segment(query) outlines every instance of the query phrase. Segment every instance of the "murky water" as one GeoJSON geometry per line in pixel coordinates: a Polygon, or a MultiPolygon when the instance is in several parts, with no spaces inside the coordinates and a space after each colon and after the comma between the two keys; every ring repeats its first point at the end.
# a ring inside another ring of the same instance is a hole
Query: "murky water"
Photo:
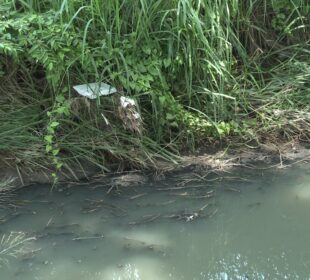
{"type": "Polygon", "coordinates": [[[110,184],[96,182],[88,184],[63,186],[59,191],[50,192],[49,186],[33,186],[22,189],[16,195],[14,204],[21,206],[7,210],[0,210],[0,237],[5,236],[0,247],[0,258],[9,263],[0,267],[0,280],[63,280],[127,280],[131,279],[154,280],[172,279],[176,280],[229,279],[310,279],[310,179],[309,164],[287,169],[259,170],[243,169],[225,174],[225,178],[214,176],[206,176],[203,171],[194,171],[172,175],[168,178],[154,180],[150,178],[141,185],[137,183],[126,187],[111,188],[110,184]],[[10,244],[15,244],[17,260],[7,254],[11,251],[6,251],[10,244]],[[8,240],[9,232],[24,232],[26,236],[15,233],[8,240]],[[23,243],[25,237],[35,237],[37,239],[23,243]],[[22,242],[16,245],[14,238],[22,242]]]}

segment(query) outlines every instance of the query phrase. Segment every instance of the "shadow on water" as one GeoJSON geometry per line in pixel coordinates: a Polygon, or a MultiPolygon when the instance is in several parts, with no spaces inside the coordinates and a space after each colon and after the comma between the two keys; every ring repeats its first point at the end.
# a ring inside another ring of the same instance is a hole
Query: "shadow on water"
{"type": "Polygon", "coordinates": [[[127,280],[131,279],[158,280],[173,279],[178,280],[201,279],[310,279],[310,225],[309,221],[310,205],[310,181],[309,164],[288,169],[256,170],[240,169],[224,176],[192,171],[180,172],[165,178],[146,177],[136,174],[98,179],[91,183],[72,184],[64,185],[52,193],[48,186],[31,186],[18,191],[14,198],[17,207],[6,209],[0,209],[0,236],[3,240],[0,244],[0,279],[45,280],[63,279],[90,280],[127,280]]]}

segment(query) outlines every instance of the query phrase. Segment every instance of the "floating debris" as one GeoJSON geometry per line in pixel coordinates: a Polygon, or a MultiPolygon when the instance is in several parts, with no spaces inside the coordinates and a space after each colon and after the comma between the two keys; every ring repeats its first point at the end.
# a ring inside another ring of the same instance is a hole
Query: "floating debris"
{"type": "Polygon", "coordinates": [[[119,176],[112,178],[109,184],[111,186],[108,190],[107,193],[109,193],[113,190],[119,190],[119,188],[124,187],[131,187],[145,184],[147,181],[147,177],[139,174],[131,173],[127,173],[129,174],[123,174],[119,176]]]}
{"type": "Polygon", "coordinates": [[[104,237],[104,235],[100,234],[102,235],[98,234],[96,234],[92,236],[82,236],[74,238],[71,240],[76,241],[90,240],[97,239],[103,239],[104,237]]]}
{"type": "Polygon", "coordinates": [[[136,206],[139,207],[152,207],[165,206],[176,202],[176,200],[170,200],[162,202],[155,203],[157,202],[152,203],[148,202],[149,203],[137,203],[136,206]]]}
{"type": "Polygon", "coordinates": [[[131,200],[137,199],[146,195],[148,193],[140,193],[142,194],[138,194],[133,196],[128,199],[131,200]]]}
{"type": "Polygon", "coordinates": [[[82,213],[87,214],[99,211],[105,208],[105,209],[109,209],[111,214],[115,215],[113,216],[122,217],[127,215],[127,214],[126,210],[115,205],[114,205],[107,203],[103,200],[97,200],[88,199],[84,200],[88,203],[88,205],[82,208],[82,213]]]}
{"type": "Polygon", "coordinates": [[[133,186],[142,185],[146,183],[148,179],[147,176],[135,173],[126,173],[128,174],[123,174],[120,176],[116,176],[112,179],[111,184],[121,187],[128,187],[133,186]]]}
{"type": "Polygon", "coordinates": [[[92,83],[79,85],[73,86],[74,90],[80,95],[86,97],[90,99],[95,99],[101,96],[104,96],[116,93],[117,91],[117,89],[105,83],[101,82],[99,83],[92,83]]]}
{"type": "Polygon", "coordinates": [[[207,215],[202,213],[202,211],[200,212],[194,212],[188,213],[185,211],[181,211],[183,212],[170,214],[163,216],[163,218],[174,219],[179,221],[181,220],[186,222],[190,222],[196,220],[198,218],[206,217],[207,215]]]}
{"type": "Polygon", "coordinates": [[[237,188],[232,187],[228,187],[223,190],[225,191],[232,192],[241,193],[241,190],[237,188]]]}
{"type": "Polygon", "coordinates": [[[201,199],[210,198],[214,197],[214,190],[211,190],[211,191],[200,193],[202,194],[196,194],[191,192],[187,192],[177,193],[169,193],[168,195],[172,196],[176,196],[191,199],[201,199]]]}

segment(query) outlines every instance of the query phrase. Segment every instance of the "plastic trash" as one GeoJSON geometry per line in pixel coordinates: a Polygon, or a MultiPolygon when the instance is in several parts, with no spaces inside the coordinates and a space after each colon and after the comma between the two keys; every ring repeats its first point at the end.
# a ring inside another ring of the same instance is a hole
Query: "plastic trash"
{"type": "Polygon", "coordinates": [[[142,120],[140,115],[137,111],[135,100],[131,98],[123,96],[120,97],[119,115],[122,121],[125,128],[130,130],[139,134],[141,134],[142,126],[142,120]]]}
{"type": "Polygon", "coordinates": [[[99,96],[104,96],[116,93],[117,91],[117,89],[105,83],[101,83],[103,82],[99,83],[92,83],[79,85],[73,86],[74,90],[76,90],[79,95],[86,97],[90,99],[95,99],[99,96]]]}

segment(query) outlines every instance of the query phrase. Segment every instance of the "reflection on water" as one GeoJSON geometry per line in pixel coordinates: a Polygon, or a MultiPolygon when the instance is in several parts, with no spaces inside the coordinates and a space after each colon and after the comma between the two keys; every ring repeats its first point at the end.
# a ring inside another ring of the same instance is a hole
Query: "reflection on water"
{"type": "MultiPolygon", "coordinates": [[[[16,259],[8,255],[9,265],[0,267],[0,280],[57,280],[61,279],[88,280],[164,280],[168,279],[181,280],[272,279],[310,279],[310,181],[309,164],[298,167],[268,171],[237,170],[227,176],[238,180],[203,177],[203,174],[186,173],[178,174],[162,180],[146,180],[144,185],[134,184],[130,186],[113,188],[109,185],[97,182],[87,185],[64,186],[58,191],[51,193],[47,186],[34,186],[20,190],[16,197],[15,203],[22,206],[8,210],[0,210],[0,237],[11,232],[26,232],[28,237],[36,237],[36,240],[30,239],[27,245],[31,250],[22,254],[16,259]],[[188,178],[204,178],[198,180],[188,178]]],[[[0,258],[4,245],[0,249],[0,258]]]]}

